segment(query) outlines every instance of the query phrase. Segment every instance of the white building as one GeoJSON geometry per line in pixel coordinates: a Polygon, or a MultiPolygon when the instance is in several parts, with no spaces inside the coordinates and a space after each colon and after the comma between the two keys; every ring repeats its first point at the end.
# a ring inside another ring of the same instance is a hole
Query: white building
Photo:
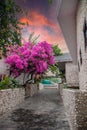
{"type": "Polygon", "coordinates": [[[73,60],[72,64],[66,64],[66,77],[68,86],[70,87],[70,85],[74,88],[78,85],[79,89],[70,89],[63,90],[63,99],[66,110],[67,117],[68,117],[71,130],[86,130],[87,128],[87,0],[58,0],[58,21],[61,29],[63,33],[64,38],[68,47],[73,60]]]}

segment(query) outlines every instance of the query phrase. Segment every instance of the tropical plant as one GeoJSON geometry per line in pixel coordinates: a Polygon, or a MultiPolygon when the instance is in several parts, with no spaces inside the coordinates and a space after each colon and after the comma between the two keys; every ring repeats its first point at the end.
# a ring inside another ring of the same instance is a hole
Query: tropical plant
{"type": "Polygon", "coordinates": [[[49,65],[49,70],[53,73],[58,77],[60,74],[58,66],[55,64],[50,66],[49,65]]]}
{"type": "Polygon", "coordinates": [[[20,81],[18,81],[14,78],[10,77],[12,78],[9,78],[10,82],[10,88],[17,88],[21,86],[19,82],[20,81]]]}
{"type": "Polygon", "coordinates": [[[6,50],[6,47],[11,44],[20,44],[21,42],[21,32],[20,34],[21,29],[19,25],[23,23],[21,23],[19,22],[17,16],[22,13],[21,8],[16,4],[15,0],[0,0],[0,49],[4,51],[5,54],[6,50]]]}
{"type": "Polygon", "coordinates": [[[0,82],[0,89],[4,89],[8,88],[9,84],[9,79],[10,78],[6,77],[1,81],[0,82]]]}
{"type": "Polygon", "coordinates": [[[53,48],[53,52],[55,56],[62,55],[62,51],[61,50],[58,46],[59,45],[55,44],[51,47],[53,48]]]}
{"type": "Polygon", "coordinates": [[[33,31],[29,36],[29,42],[32,42],[33,44],[37,44],[38,41],[37,41],[40,36],[40,34],[35,36],[35,33],[33,31]]]}
{"type": "Polygon", "coordinates": [[[6,76],[3,78],[4,79],[0,81],[0,90],[4,89],[15,88],[20,86],[19,83],[16,79],[8,77],[9,76],[6,76]]]}

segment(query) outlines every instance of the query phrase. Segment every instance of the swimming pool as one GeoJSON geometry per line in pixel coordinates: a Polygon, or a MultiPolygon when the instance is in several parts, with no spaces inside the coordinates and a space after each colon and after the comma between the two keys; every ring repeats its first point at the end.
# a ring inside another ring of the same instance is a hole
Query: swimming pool
{"type": "Polygon", "coordinates": [[[56,84],[51,81],[46,79],[43,79],[41,83],[45,86],[43,87],[49,87],[50,88],[51,87],[53,88],[58,85],[54,85],[56,84]]]}
{"type": "Polygon", "coordinates": [[[45,84],[50,85],[53,83],[49,80],[45,79],[44,79],[40,82],[45,85],[45,84]]]}

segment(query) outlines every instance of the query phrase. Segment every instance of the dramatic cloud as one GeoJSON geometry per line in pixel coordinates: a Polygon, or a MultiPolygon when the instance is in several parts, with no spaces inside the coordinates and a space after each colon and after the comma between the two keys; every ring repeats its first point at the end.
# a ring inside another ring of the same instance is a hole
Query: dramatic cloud
{"type": "MultiPolygon", "coordinates": [[[[64,40],[58,24],[58,23],[55,10],[55,6],[51,6],[49,10],[48,9],[46,14],[46,10],[44,10],[43,6],[45,7],[44,3],[42,7],[42,5],[41,3],[37,6],[34,2],[34,5],[31,5],[37,8],[32,9],[34,8],[30,8],[30,10],[29,9],[27,17],[23,16],[20,19],[21,22],[26,23],[22,32],[23,36],[24,39],[28,39],[30,34],[30,33],[34,32],[36,36],[37,35],[40,34],[39,42],[40,41],[44,41],[42,40],[46,41],[45,40],[52,44],[57,43],[62,50],[63,52],[67,52],[68,50],[64,40]],[[42,11],[41,9],[42,8],[42,11]]],[[[29,6],[29,8],[32,3],[31,1],[30,5],[29,4],[28,2],[27,7],[28,9],[28,5],[29,6]]],[[[42,1],[40,0],[38,1],[40,2],[42,1]]],[[[32,1],[36,2],[34,0],[32,1]]],[[[26,8],[26,5],[25,6],[26,8]]]]}
{"type": "Polygon", "coordinates": [[[57,25],[51,22],[49,22],[51,21],[47,19],[44,15],[40,14],[40,12],[39,12],[33,11],[35,12],[31,12],[27,17],[22,17],[20,20],[21,22],[26,23],[30,26],[35,26],[39,27],[44,26],[48,26],[48,27],[53,29],[57,31],[58,31],[58,29],[57,25]]]}

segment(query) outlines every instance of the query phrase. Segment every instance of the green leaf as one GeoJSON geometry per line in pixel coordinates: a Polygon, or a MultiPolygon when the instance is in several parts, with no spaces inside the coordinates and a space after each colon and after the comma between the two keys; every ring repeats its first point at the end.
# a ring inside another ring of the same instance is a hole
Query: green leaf
{"type": "Polygon", "coordinates": [[[4,0],[2,1],[0,0],[0,46],[3,50],[4,54],[6,51],[6,46],[12,44],[18,44],[16,43],[20,44],[21,40],[21,34],[17,32],[20,32],[21,28],[20,28],[19,24],[21,24],[21,21],[20,23],[17,17],[19,13],[19,15],[20,15],[22,11],[21,10],[21,9],[17,4],[15,1],[16,0],[4,0]]]}
{"type": "Polygon", "coordinates": [[[35,36],[34,32],[32,32],[29,37],[29,41],[35,44],[36,44],[38,39],[40,36],[40,34],[36,36],[35,36]]]}
{"type": "Polygon", "coordinates": [[[61,50],[58,46],[59,45],[55,44],[51,47],[53,48],[53,52],[55,56],[62,55],[62,51],[61,50]]]}

